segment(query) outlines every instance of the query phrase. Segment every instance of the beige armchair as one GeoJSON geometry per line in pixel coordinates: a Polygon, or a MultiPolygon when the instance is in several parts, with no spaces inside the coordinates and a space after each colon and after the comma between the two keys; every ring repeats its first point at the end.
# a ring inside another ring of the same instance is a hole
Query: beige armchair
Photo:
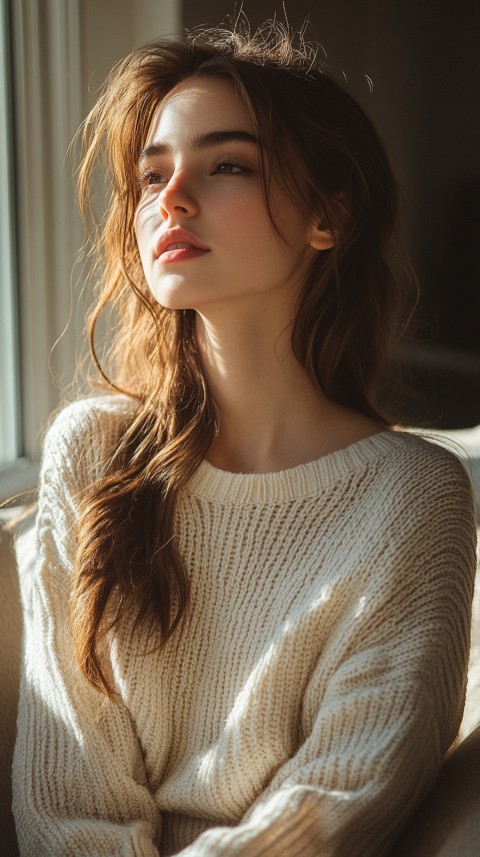
{"type": "Polygon", "coordinates": [[[17,857],[18,852],[11,806],[12,795],[11,782],[11,770],[16,729],[16,719],[18,699],[22,628],[18,578],[15,557],[11,540],[4,527],[0,527],[0,579],[1,583],[0,610],[0,685],[2,697],[0,724],[0,851],[6,857],[17,857]]]}
{"type": "Polygon", "coordinates": [[[393,851],[390,857],[478,857],[480,853],[480,725],[448,756],[443,764],[436,784],[422,805],[412,818],[393,851]]]}

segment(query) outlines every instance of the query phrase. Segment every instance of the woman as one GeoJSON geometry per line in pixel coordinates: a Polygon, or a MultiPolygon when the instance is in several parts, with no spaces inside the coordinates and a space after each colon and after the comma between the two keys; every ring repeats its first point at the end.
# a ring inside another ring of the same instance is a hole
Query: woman
{"type": "Polygon", "coordinates": [[[111,393],[71,405],[55,419],[45,445],[37,522],[38,562],[26,619],[26,655],[15,762],[15,810],[22,855],[275,855],[383,855],[431,783],[460,723],[464,695],[474,563],[474,529],[470,485],[460,465],[445,451],[390,428],[379,384],[396,335],[401,297],[386,260],[395,218],[395,184],[379,138],[361,109],[317,64],[311,50],[273,25],[254,35],[213,31],[183,41],[152,43],[119,64],[85,126],[86,153],[79,178],[84,204],[97,156],[105,154],[112,193],[97,246],[102,290],[91,326],[106,308],[113,360],[101,369],[111,393]]]}

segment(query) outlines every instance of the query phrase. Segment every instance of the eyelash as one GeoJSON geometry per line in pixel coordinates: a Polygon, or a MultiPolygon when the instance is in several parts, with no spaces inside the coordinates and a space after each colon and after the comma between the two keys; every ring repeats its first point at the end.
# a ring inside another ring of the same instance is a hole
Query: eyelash
{"type": "Polygon", "coordinates": [[[240,163],[232,159],[223,159],[216,163],[214,167],[214,173],[228,175],[247,174],[251,173],[251,170],[240,163]],[[222,167],[226,167],[235,168],[239,172],[233,172],[227,171],[226,173],[222,173],[221,170],[222,167]]]}
{"type": "Polygon", "coordinates": [[[140,188],[142,189],[153,186],[158,184],[162,184],[166,183],[167,179],[160,173],[153,168],[147,168],[139,174],[138,181],[140,188]],[[160,179],[153,182],[149,182],[151,178],[160,179]]]}
{"type": "MultiPolygon", "coordinates": [[[[240,163],[232,159],[223,159],[215,163],[211,174],[226,175],[245,175],[249,174],[253,171],[240,163]],[[229,168],[225,173],[221,170],[225,167],[229,168]]],[[[147,168],[139,174],[139,187],[143,189],[167,183],[169,180],[154,168],[147,168]],[[150,181],[150,179],[156,179],[156,181],[150,181]]]]}

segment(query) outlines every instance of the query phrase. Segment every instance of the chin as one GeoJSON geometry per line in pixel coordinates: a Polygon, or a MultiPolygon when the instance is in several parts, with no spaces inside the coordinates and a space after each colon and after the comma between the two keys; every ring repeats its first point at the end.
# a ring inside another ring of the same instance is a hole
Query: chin
{"type": "Polygon", "coordinates": [[[161,298],[163,299],[156,298],[161,307],[172,310],[183,310],[192,309],[191,305],[179,299],[176,300],[172,298],[161,298]]]}
{"type": "Polygon", "coordinates": [[[154,298],[165,309],[179,310],[190,309],[191,307],[191,302],[189,302],[186,292],[181,293],[183,290],[171,290],[160,288],[154,289],[151,290],[154,298]]]}
{"type": "Polygon", "coordinates": [[[158,279],[150,285],[150,289],[154,297],[162,307],[168,309],[181,310],[194,309],[201,303],[200,294],[204,295],[206,284],[194,284],[184,277],[171,277],[158,279]]]}

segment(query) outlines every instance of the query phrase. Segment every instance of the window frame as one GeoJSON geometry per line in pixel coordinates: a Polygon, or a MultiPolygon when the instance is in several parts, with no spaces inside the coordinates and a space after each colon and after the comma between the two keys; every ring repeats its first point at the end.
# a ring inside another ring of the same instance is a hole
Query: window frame
{"type": "Polygon", "coordinates": [[[84,0],[3,0],[8,7],[10,18],[13,91],[15,183],[14,187],[17,243],[18,367],[18,405],[21,425],[19,435],[19,458],[11,467],[0,469],[0,500],[35,486],[44,430],[52,413],[59,406],[61,392],[73,379],[78,358],[85,349],[84,322],[86,303],[81,297],[84,271],[76,263],[83,239],[83,231],[75,203],[74,164],[68,153],[70,144],[90,105],[96,89],[112,66],[136,44],[148,41],[154,32],[167,34],[179,31],[182,17],[180,0],[126,0],[119,22],[115,0],[105,0],[101,3],[84,0]],[[115,37],[107,45],[103,34],[115,18],[115,37]]]}
{"type": "Polygon", "coordinates": [[[12,182],[13,168],[12,148],[13,150],[12,131],[13,124],[11,82],[10,22],[9,8],[7,0],[0,0],[1,79],[0,84],[0,134],[1,138],[0,155],[0,275],[2,279],[2,288],[0,296],[1,315],[0,322],[2,333],[0,344],[1,411],[0,415],[3,452],[5,457],[0,459],[0,474],[8,469],[18,457],[20,446],[20,434],[18,398],[18,309],[16,297],[16,272],[14,195],[12,182]]]}
{"type": "Polygon", "coordinates": [[[72,307],[79,302],[74,298],[75,276],[72,272],[82,240],[81,222],[76,210],[72,160],[68,156],[70,143],[82,120],[81,32],[80,0],[49,0],[48,5],[39,0],[2,0],[6,5],[10,20],[12,85],[15,222],[17,257],[16,272],[18,319],[18,408],[20,419],[18,459],[0,469],[0,501],[31,488],[36,484],[43,431],[49,416],[59,404],[61,388],[73,379],[76,360],[77,324],[70,322],[72,307]]]}

